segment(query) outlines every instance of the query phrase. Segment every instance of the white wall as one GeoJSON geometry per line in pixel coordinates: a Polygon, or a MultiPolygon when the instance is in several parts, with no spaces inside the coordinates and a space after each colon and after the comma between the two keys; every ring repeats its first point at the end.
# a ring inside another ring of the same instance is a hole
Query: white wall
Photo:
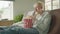
{"type": "Polygon", "coordinates": [[[32,11],[33,9],[33,5],[36,1],[37,3],[37,0],[15,0],[14,3],[14,8],[13,6],[14,10],[14,16],[15,16],[19,14],[23,13],[27,11],[32,11]]]}

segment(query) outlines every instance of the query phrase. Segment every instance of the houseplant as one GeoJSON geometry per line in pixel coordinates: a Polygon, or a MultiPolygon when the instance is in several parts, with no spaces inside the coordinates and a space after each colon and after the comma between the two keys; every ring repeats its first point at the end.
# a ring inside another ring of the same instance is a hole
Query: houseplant
{"type": "Polygon", "coordinates": [[[23,14],[19,14],[21,15],[18,15],[14,17],[14,21],[15,23],[21,21],[23,17],[23,14]]]}

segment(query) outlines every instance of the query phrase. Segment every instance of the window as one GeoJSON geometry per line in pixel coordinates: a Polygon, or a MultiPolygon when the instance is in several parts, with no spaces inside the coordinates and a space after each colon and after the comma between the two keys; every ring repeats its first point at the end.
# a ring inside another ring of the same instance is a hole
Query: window
{"type": "Polygon", "coordinates": [[[60,4],[60,0],[45,0],[45,10],[50,10],[59,9],[60,7],[59,2],[60,4]]]}
{"type": "Polygon", "coordinates": [[[45,10],[51,10],[51,0],[45,0],[45,10]]]}
{"type": "Polygon", "coordinates": [[[59,0],[53,0],[53,9],[58,9],[59,7],[59,0]]]}
{"type": "Polygon", "coordinates": [[[0,1],[0,20],[3,19],[13,20],[13,1],[0,1]]]}

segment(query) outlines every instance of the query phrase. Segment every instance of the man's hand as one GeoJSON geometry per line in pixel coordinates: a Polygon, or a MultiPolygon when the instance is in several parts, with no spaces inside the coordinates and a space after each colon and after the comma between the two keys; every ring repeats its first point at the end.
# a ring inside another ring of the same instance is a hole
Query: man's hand
{"type": "Polygon", "coordinates": [[[26,16],[25,19],[33,19],[35,17],[31,16],[26,16]]]}

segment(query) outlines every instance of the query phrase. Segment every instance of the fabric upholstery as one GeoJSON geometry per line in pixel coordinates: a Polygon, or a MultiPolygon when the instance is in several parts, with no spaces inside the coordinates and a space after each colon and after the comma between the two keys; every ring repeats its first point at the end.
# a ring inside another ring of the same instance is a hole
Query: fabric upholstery
{"type": "Polygon", "coordinates": [[[52,16],[52,18],[50,28],[48,34],[60,34],[60,9],[58,9],[50,11],[50,13],[52,16]]]}

